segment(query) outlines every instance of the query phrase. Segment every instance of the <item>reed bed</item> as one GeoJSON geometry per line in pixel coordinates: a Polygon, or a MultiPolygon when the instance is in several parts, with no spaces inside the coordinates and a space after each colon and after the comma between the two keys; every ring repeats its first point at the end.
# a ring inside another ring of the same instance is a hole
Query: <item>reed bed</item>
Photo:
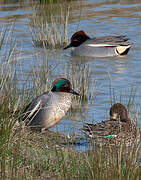
{"type": "Polygon", "coordinates": [[[79,98],[79,102],[88,101],[89,101],[93,100],[94,96],[95,81],[92,79],[91,75],[91,71],[90,67],[86,64],[83,65],[75,67],[73,66],[69,69],[67,70],[67,74],[68,80],[69,78],[72,83],[73,88],[80,92],[80,99],[79,97],[75,97],[75,98],[79,98]]]}
{"type": "Polygon", "coordinates": [[[53,5],[50,3],[45,4],[36,6],[34,10],[36,12],[35,13],[32,18],[30,23],[29,24],[30,31],[32,36],[32,40],[34,45],[39,47],[43,47],[44,46],[48,48],[61,48],[65,46],[68,42],[67,26],[68,24],[70,10],[70,6],[66,3],[65,2],[63,3],[57,3],[54,5],[53,5]]]}

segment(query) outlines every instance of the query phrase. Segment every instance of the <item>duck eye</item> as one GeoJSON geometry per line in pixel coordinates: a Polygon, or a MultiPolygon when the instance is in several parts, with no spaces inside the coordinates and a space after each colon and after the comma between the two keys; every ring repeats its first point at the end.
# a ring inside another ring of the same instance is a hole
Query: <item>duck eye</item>
{"type": "Polygon", "coordinates": [[[63,87],[67,87],[67,84],[64,84],[63,87]]]}

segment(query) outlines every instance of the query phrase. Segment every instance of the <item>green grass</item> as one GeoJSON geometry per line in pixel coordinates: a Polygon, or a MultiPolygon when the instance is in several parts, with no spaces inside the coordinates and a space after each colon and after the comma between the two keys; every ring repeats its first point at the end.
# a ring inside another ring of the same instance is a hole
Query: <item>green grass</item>
{"type": "MultiPolygon", "coordinates": [[[[33,81],[32,87],[27,92],[26,85],[21,89],[18,89],[18,84],[15,85],[16,62],[13,70],[13,55],[16,44],[15,40],[6,52],[1,58],[6,60],[1,62],[0,85],[0,95],[1,99],[0,104],[0,179],[15,179],[19,180],[24,179],[57,179],[61,180],[76,179],[109,179],[107,180],[119,179],[123,180],[128,179],[139,180],[141,176],[141,156],[140,143],[135,142],[131,147],[100,147],[96,145],[91,146],[88,148],[88,152],[76,152],[74,149],[73,143],[76,137],[69,139],[63,135],[49,131],[42,133],[32,131],[26,127],[23,122],[18,123],[18,119],[20,119],[25,105],[30,100],[33,95],[38,94],[48,89],[50,79],[52,79],[51,71],[52,69],[46,63],[47,68],[41,70],[43,72],[37,73],[34,68],[31,69],[33,81]],[[71,141],[73,146],[67,146],[71,141]],[[45,87],[45,83],[48,85],[45,87]]],[[[93,91],[94,87],[91,83],[91,69],[85,65],[77,70],[77,78],[75,78],[75,69],[70,69],[68,76],[73,85],[73,88],[78,90],[83,96],[79,99],[74,99],[81,107],[82,101],[88,102],[93,96],[93,91]]],[[[2,49],[6,39],[2,35],[1,44],[2,49]]]]}
{"type": "Polygon", "coordinates": [[[58,142],[69,141],[63,137],[63,136],[49,132],[42,134],[32,132],[24,127],[20,125],[15,128],[11,126],[9,129],[9,133],[3,131],[3,135],[4,139],[1,143],[1,164],[0,169],[1,173],[0,177],[4,179],[36,179],[43,178],[68,179],[85,179],[83,178],[90,179],[139,179],[141,174],[140,157],[140,153],[138,145],[135,143],[132,147],[128,148],[124,147],[103,147],[93,146],[92,150],[83,153],[81,152],[76,152],[72,149],[66,146],[63,146],[58,142]],[[49,148],[47,150],[47,144],[49,148]]]}

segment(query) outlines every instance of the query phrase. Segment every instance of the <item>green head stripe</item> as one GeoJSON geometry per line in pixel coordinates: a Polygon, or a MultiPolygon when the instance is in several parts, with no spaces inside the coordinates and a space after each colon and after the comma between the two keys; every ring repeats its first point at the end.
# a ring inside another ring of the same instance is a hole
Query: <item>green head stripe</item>
{"type": "Polygon", "coordinates": [[[113,138],[118,136],[116,135],[110,135],[106,136],[103,136],[108,139],[109,138],[113,138]]]}
{"type": "Polygon", "coordinates": [[[57,89],[61,86],[65,85],[66,84],[66,80],[59,80],[53,85],[55,85],[57,89]]]}

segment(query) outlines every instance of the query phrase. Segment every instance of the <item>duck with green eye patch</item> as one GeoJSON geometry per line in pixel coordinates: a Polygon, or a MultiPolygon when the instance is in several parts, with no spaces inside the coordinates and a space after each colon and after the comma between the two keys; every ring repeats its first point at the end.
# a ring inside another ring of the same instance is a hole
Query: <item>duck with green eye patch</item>
{"type": "Polygon", "coordinates": [[[52,127],[58,123],[60,121],[71,106],[72,102],[72,96],[75,95],[80,95],[72,89],[70,81],[64,78],[58,78],[52,82],[52,85],[50,90],[49,91],[42,94],[35,98],[25,109],[23,115],[23,120],[25,121],[26,125],[34,129],[35,128],[41,130],[47,129],[52,127]]]}

